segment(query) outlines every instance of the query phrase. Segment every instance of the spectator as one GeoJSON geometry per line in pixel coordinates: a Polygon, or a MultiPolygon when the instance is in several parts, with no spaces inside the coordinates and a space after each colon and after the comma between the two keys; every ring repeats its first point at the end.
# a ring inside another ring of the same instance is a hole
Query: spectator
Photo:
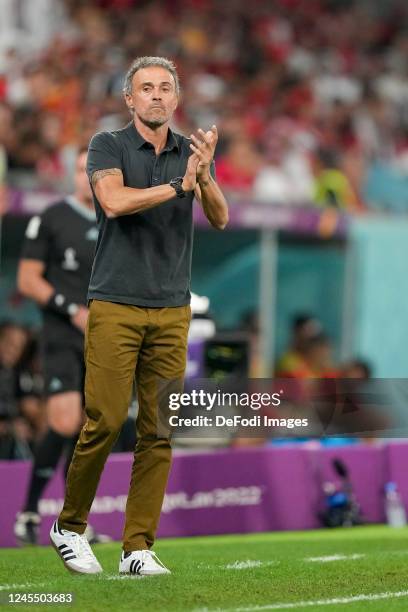
{"type": "Polygon", "coordinates": [[[314,201],[320,206],[331,206],[340,209],[354,211],[358,210],[358,199],[347,177],[339,168],[339,164],[336,153],[330,150],[320,150],[316,156],[314,168],[315,172],[315,190],[314,201]]]}
{"type": "Polygon", "coordinates": [[[39,404],[35,407],[33,403],[27,402],[24,407],[24,398],[35,396],[33,387],[27,388],[27,377],[24,382],[22,364],[29,341],[29,335],[27,330],[13,323],[5,322],[0,325],[0,459],[23,459],[31,457],[30,444],[34,439],[32,427],[25,417],[29,416],[33,425],[39,426],[40,418],[39,404]],[[23,406],[26,410],[25,416],[23,406]]]}
{"type": "Polygon", "coordinates": [[[319,338],[322,333],[322,326],[319,320],[312,315],[306,313],[302,313],[295,316],[292,321],[291,328],[291,338],[288,350],[281,356],[277,363],[276,374],[279,377],[307,377],[308,370],[305,355],[309,347],[309,342],[315,338],[319,338]]]}
{"type": "Polygon", "coordinates": [[[346,379],[359,379],[366,380],[372,377],[372,369],[370,365],[367,361],[359,359],[354,359],[340,366],[340,377],[346,379]]]}
{"type": "Polygon", "coordinates": [[[229,143],[224,156],[218,158],[216,168],[218,183],[229,192],[238,195],[250,195],[256,175],[261,166],[261,158],[251,141],[245,138],[236,138],[229,143]]]}
{"type": "Polygon", "coordinates": [[[319,381],[314,379],[337,377],[337,372],[332,365],[332,349],[330,340],[323,332],[321,323],[314,317],[306,314],[295,317],[292,324],[292,340],[289,348],[278,361],[276,372],[276,376],[281,379],[294,379],[284,383],[285,393],[285,398],[295,405],[304,405],[312,397],[319,385],[319,381]]]}

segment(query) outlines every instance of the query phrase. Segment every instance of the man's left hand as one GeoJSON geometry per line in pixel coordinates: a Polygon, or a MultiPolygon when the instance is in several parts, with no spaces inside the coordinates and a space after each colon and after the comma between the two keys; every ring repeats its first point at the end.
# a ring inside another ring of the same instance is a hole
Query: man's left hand
{"type": "Polygon", "coordinates": [[[199,162],[197,168],[197,178],[199,179],[208,178],[210,174],[210,166],[213,159],[218,137],[217,127],[213,125],[210,131],[205,132],[201,129],[197,129],[198,136],[191,134],[192,143],[190,145],[191,150],[196,154],[199,159],[199,162]]]}

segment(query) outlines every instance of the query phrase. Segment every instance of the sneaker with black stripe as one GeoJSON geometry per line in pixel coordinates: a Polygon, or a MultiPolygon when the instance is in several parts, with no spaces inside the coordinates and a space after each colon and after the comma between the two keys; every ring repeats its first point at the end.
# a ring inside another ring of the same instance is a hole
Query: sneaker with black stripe
{"type": "Polygon", "coordinates": [[[124,574],[144,576],[152,576],[172,573],[167,569],[154,552],[150,550],[137,550],[139,551],[127,552],[123,551],[119,563],[119,573],[124,574]]]}
{"type": "Polygon", "coordinates": [[[85,535],[81,535],[76,533],[59,527],[57,521],[55,521],[50,532],[50,539],[53,546],[63,562],[66,568],[72,572],[88,574],[97,574],[103,571],[91,548],[85,535]]]}

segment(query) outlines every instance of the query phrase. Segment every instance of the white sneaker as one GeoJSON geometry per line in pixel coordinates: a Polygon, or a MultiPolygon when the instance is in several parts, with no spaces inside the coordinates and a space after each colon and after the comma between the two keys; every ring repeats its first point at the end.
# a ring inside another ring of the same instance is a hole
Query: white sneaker
{"type": "Polygon", "coordinates": [[[66,568],[72,572],[88,574],[95,574],[103,571],[101,566],[97,560],[85,536],[65,529],[61,529],[55,520],[50,532],[50,539],[53,546],[63,562],[66,568]]]}
{"type": "Polygon", "coordinates": [[[153,551],[149,550],[137,550],[139,551],[127,552],[122,552],[119,565],[119,574],[126,574],[146,576],[150,576],[166,574],[171,574],[170,570],[164,566],[153,551]]]}
{"type": "Polygon", "coordinates": [[[40,516],[38,513],[30,512],[21,512],[17,514],[14,526],[14,533],[19,542],[23,544],[31,544],[36,545],[38,542],[38,536],[40,524],[40,516]]]}

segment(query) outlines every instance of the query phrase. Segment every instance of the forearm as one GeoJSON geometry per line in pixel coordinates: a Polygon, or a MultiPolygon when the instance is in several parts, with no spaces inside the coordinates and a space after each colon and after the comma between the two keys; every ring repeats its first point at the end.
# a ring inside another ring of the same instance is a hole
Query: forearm
{"type": "Polygon", "coordinates": [[[78,304],[68,295],[64,294],[51,284],[40,274],[33,272],[30,260],[23,260],[20,266],[18,277],[18,288],[23,295],[35,301],[40,307],[56,313],[66,318],[75,325],[77,325],[75,317],[86,318],[82,311],[86,308],[78,304]]]}
{"type": "Polygon", "coordinates": [[[175,189],[168,184],[165,184],[157,186],[143,189],[129,188],[124,186],[110,191],[103,199],[101,203],[108,217],[113,218],[125,215],[134,214],[153,208],[174,198],[175,196],[175,189]]]}
{"type": "Polygon", "coordinates": [[[229,219],[228,212],[228,205],[222,192],[215,180],[210,176],[203,178],[199,178],[198,184],[199,184],[201,196],[201,202],[205,215],[212,226],[217,229],[224,229],[227,224],[229,219]]]}
{"type": "Polygon", "coordinates": [[[23,276],[19,276],[18,281],[18,286],[19,290],[24,296],[33,300],[41,306],[45,306],[55,292],[55,288],[46,280],[42,277],[25,275],[23,276]]]}

